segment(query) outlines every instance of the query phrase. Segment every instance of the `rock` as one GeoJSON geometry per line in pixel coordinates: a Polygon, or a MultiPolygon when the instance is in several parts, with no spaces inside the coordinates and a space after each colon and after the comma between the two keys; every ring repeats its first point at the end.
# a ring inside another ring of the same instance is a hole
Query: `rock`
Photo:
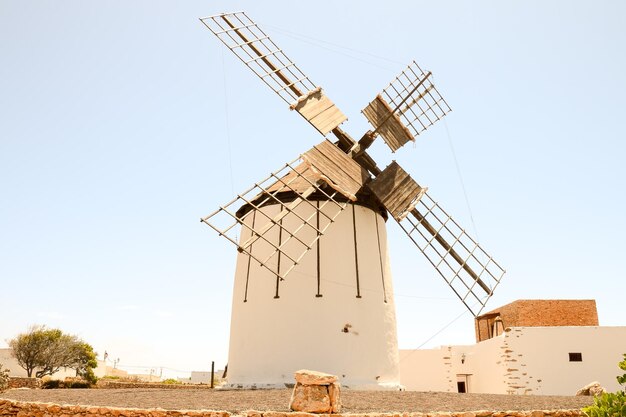
{"type": "Polygon", "coordinates": [[[295,381],[304,385],[329,385],[337,381],[337,376],[316,371],[308,370],[300,370],[295,373],[295,381]]]}
{"type": "Polygon", "coordinates": [[[578,390],[575,395],[578,396],[598,396],[606,392],[606,390],[596,381],[595,381],[591,383],[578,390]]]}
{"type": "Polygon", "coordinates": [[[331,408],[330,413],[338,413],[341,411],[340,390],[340,383],[334,382],[328,386],[329,397],[330,399],[331,408]]]}
{"type": "Polygon", "coordinates": [[[289,406],[291,410],[313,413],[329,413],[331,410],[331,405],[328,387],[327,385],[304,385],[298,382],[294,388],[289,406]]]}
{"type": "Polygon", "coordinates": [[[289,406],[292,411],[307,413],[339,413],[341,409],[340,394],[340,385],[337,381],[337,376],[316,371],[308,370],[300,370],[295,373],[296,383],[294,387],[289,406]]]}
{"type": "Polygon", "coordinates": [[[267,411],[267,412],[262,413],[263,417],[288,417],[289,414],[284,412],[267,411]]]}

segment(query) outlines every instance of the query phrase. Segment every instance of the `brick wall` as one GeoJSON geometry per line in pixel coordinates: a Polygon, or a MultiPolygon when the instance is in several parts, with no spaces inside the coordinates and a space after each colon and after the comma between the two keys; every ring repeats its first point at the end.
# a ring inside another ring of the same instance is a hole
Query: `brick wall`
{"type": "Polygon", "coordinates": [[[595,300],[518,300],[511,303],[483,314],[475,319],[475,328],[477,341],[487,340],[493,336],[491,331],[495,318],[499,316],[502,321],[504,328],[511,327],[535,327],[558,326],[598,326],[599,324],[595,300]]]}

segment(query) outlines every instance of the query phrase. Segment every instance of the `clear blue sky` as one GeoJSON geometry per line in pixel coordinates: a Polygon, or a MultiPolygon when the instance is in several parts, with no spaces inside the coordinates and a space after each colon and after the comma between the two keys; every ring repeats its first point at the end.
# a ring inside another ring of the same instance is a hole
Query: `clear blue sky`
{"type": "MultiPolygon", "coordinates": [[[[220,368],[226,363],[235,250],[198,221],[232,196],[321,140],[318,134],[223,48],[197,18],[224,11],[245,10],[350,117],[344,128],[356,137],[369,127],[359,111],[412,59],[433,72],[438,87],[454,111],[445,120],[393,156],[468,230],[477,232],[480,242],[508,271],[488,309],[522,298],[596,298],[601,325],[624,325],[626,207],[624,117],[626,113],[626,3],[618,1],[477,1],[407,2],[320,1],[316,2],[192,1],[0,1],[0,345],[32,324],[47,324],[78,335],[125,365],[206,371],[214,359],[220,368]],[[472,211],[465,202],[462,179],[472,211]]],[[[464,307],[392,222],[389,229],[401,348],[417,348],[463,312],[464,307]]],[[[467,313],[424,345],[473,343],[473,322],[467,313]]],[[[378,143],[371,152],[382,166],[389,162],[392,154],[378,143]]]]}

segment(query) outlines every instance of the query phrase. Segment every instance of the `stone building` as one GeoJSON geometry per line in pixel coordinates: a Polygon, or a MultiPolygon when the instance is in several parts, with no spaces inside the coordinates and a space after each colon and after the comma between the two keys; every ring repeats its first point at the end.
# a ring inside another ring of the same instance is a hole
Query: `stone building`
{"type": "Polygon", "coordinates": [[[580,388],[592,381],[597,381],[609,391],[614,391],[620,388],[615,378],[619,371],[617,364],[626,352],[626,326],[607,327],[599,325],[595,300],[518,300],[479,316],[475,320],[477,344],[466,346],[442,346],[437,349],[413,350],[400,350],[400,362],[401,382],[407,390],[507,394],[572,395],[580,388]]]}

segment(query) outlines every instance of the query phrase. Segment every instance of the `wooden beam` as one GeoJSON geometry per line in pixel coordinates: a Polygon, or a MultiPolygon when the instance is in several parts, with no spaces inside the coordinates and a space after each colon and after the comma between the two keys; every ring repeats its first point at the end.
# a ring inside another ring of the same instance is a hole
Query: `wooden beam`
{"type": "Polygon", "coordinates": [[[247,39],[245,35],[240,32],[227,18],[225,15],[221,15],[222,18],[233,30],[253,51],[285,84],[292,91],[299,97],[303,95],[303,92],[300,91],[289,78],[288,78],[260,51],[256,48],[252,42],[247,39]]]}
{"type": "Polygon", "coordinates": [[[440,236],[436,229],[426,220],[424,216],[415,209],[409,211],[424,227],[434,238],[452,257],[471,277],[487,294],[491,295],[491,290],[462,258],[458,254],[444,238],[440,236]]]}

